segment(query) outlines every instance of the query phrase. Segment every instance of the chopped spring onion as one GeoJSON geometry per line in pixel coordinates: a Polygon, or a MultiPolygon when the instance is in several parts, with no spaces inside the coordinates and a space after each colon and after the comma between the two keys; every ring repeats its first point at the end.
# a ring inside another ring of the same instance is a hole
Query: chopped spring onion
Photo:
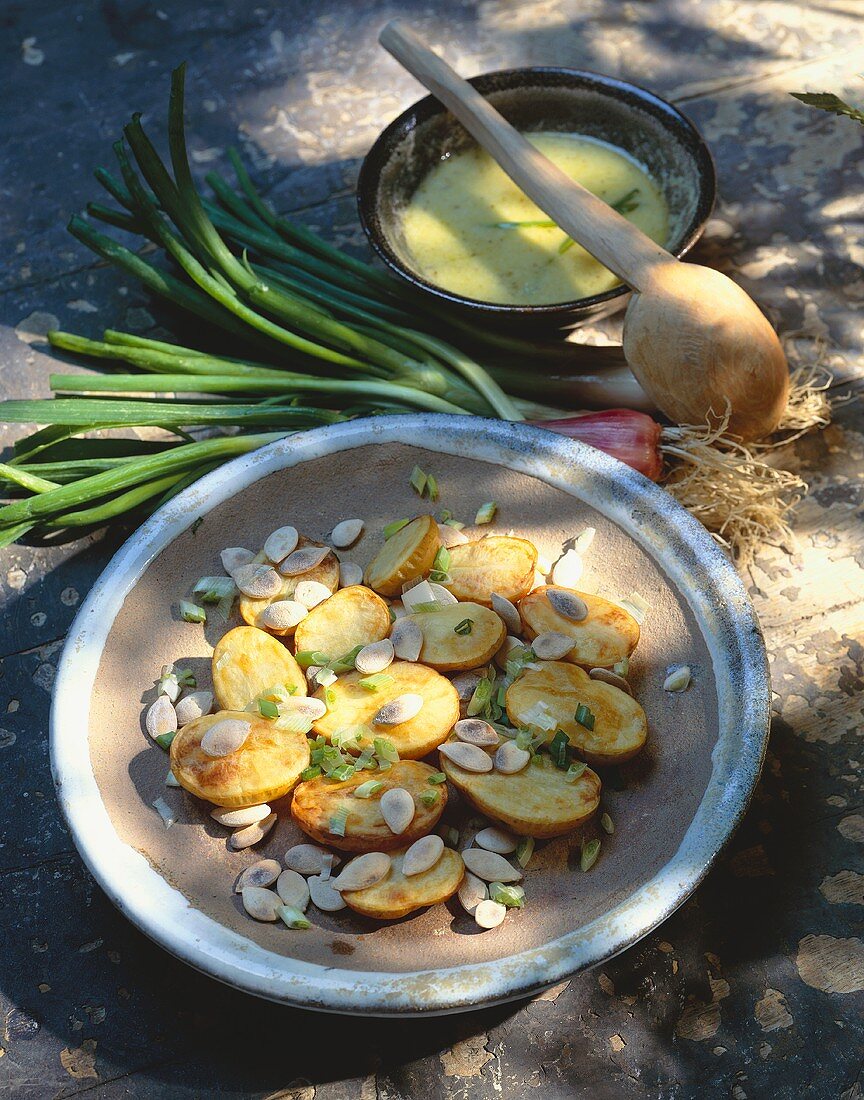
{"type": "Polygon", "coordinates": [[[518,729],[515,739],[517,747],[528,752],[532,749],[534,738],[531,730],[523,727],[518,729]]]}
{"type": "Polygon", "coordinates": [[[308,781],[319,777],[322,773],[321,765],[311,765],[302,771],[300,777],[302,781],[308,781]]]}
{"type": "Polygon", "coordinates": [[[569,740],[566,733],[559,729],[554,736],[549,746],[549,752],[555,765],[560,769],[564,770],[568,768],[569,740]]]}
{"type": "Polygon", "coordinates": [[[508,908],[520,908],[524,907],[525,892],[523,887],[511,884],[504,884],[500,882],[491,882],[488,888],[490,898],[508,908]]]}
{"type": "Polygon", "coordinates": [[[355,742],[359,741],[363,733],[363,728],[358,726],[344,728],[336,731],[331,736],[331,745],[335,747],[340,748],[350,742],[355,742]]]}
{"type": "Polygon", "coordinates": [[[191,623],[205,623],[207,618],[206,612],[203,607],[186,600],[179,600],[179,613],[182,620],[191,623]]]}
{"type": "Polygon", "coordinates": [[[650,609],[650,605],[639,593],[634,591],[625,598],[618,600],[618,605],[631,614],[634,619],[641,625],[645,620],[647,613],[650,609]]]}
{"type": "Polygon", "coordinates": [[[591,869],[596,862],[600,852],[601,844],[601,840],[594,838],[582,847],[580,859],[580,867],[582,871],[587,871],[591,869]]]}
{"type": "Polygon", "coordinates": [[[288,928],[305,930],[311,927],[311,923],[304,913],[293,906],[282,905],[277,908],[277,913],[288,928]]]}
{"type": "Polygon", "coordinates": [[[181,785],[173,772],[173,770],[169,769],[165,781],[165,786],[173,788],[179,788],[181,785]]]}
{"type": "Polygon", "coordinates": [[[452,826],[446,828],[442,837],[444,839],[445,845],[453,849],[457,849],[460,841],[460,835],[459,830],[452,826]]]}
{"type": "Polygon", "coordinates": [[[329,667],[333,672],[338,674],[350,671],[354,669],[357,654],[365,647],[361,644],[354,647],[348,652],[329,663],[329,667]]]}
{"type": "Polygon", "coordinates": [[[440,797],[440,791],[436,789],[429,789],[422,792],[419,797],[422,804],[427,807],[430,807],[436,803],[440,797]]]}
{"type": "Polygon", "coordinates": [[[374,738],[374,751],[379,760],[394,763],[400,760],[399,754],[392,742],[384,738],[374,738]]]}
{"type": "Polygon", "coordinates": [[[513,646],[509,652],[506,664],[506,674],[510,680],[516,679],[526,667],[534,663],[536,656],[531,646],[513,646]]]}
{"type": "Polygon", "coordinates": [[[528,866],[533,854],[535,846],[535,841],[533,837],[525,836],[520,839],[515,853],[517,862],[523,869],[528,866]]]}
{"type": "Polygon", "coordinates": [[[485,676],[479,682],[472,695],[467,707],[467,716],[474,717],[485,712],[491,703],[494,686],[494,681],[485,676]]]}
{"type": "Polygon", "coordinates": [[[431,784],[436,785],[446,782],[446,774],[439,771],[427,777],[427,782],[431,784]]]}
{"type": "Polygon", "coordinates": [[[329,823],[329,831],[334,835],[344,837],[346,829],[348,816],[349,811],[347,807],[343,807],[331,816],[329,823]]]}
{"type": "Polygon", "coordinates": [[[443,520],[442,523],[456,530],[462,530],[467,525],[463,522],[452,518],[448,518],[447,520],[443,520]]]}
{"type": "Polygon", "coordinates": [[[358,680],[358,684],[364,689],[371,692],[376,692],[382,687],[394,681],[394,677],[386,673],[378,673],[358,680]]]}
{"type": "Polygon", "coordinates": [[[166,828],[170,828],[175,822],[174,812],[164,798],[158,797],[152,802],[152,806],[156,809],[163,821],[166,828]]]}
{"type": "Polygon", "coordinates": [[[165,750],[169,749],[176,735],[177,731],[173,731],[158,735],[153,738],[158,745],[165,750]]]}
{"type": "Polygon", "coordinates": [[[573,762],[568,768],[566,777],[565,777],[568,782],[574,782],[584,774],[587,766],[584,762],[573,762]]]}
{"type": "Polygon", "coordinates": [[[388,605],[388,611],[389,617],[391,624],[395,622],[397,617],[392,606],[388,605]]]}
{"type": "Polygon", "coordinates": [[[202,604],[216,604],[228,596],[234,597],[238,591],[232,577],[224,576],[205,576],[198,580],[192,590],[192,595],[200,597],[202,604]]]}
{"type": "Polygon", "coordinates": [[[474,521],[476,525],[483,525],[491,523],[497,514],[498,506],[496,502],[491,501],[483,504],[476,513],[474,521]]]}
{"type": "Polygon", "coordinates": [[[357,771],[366,770],[373,770],[377,768],[378,764],[374,757],[373,751],[367,748],[356,758],[355,767],[357,771]]]}
{"type": "Polygon", "coordinates": [[[572,550],[582,557],[588,551],[596,535],[596,529],[592,527],[587,527],[572,541],[572,550]]]}
{"type": "Polygon", "coordinates": [[[324,666],[328,666],[330,662],[329,656],[318,651],[301,651],[296,653],[295,658],[300,667],[304,670],[313,665],[324,666]]]}
{"type": "Polygon", "coordinates": [[[336,695],[330,686],[324,688],[324,699],[325,705],[329,708],[335,704],[336,700],[336,695]]]}
{"type": "Polygon", "coordinates": [[[262,697],[257,700],[259,714],[264,718],[274,719],[279,717],[279,709],[277,704],[270,700],[262,697]]]}
{"type": "Polygon", "coordinates": [[[427,475],[419,466],[415,465],[409,478],[409,484],[421,498],[424,494],[427,483],[427,475]]]}
{"type": "Polygon", "coordinates": [[[432,502],[437,502],[439,495],[439,489],[437,480],[433,475],[429,474],[426,477],[426,494],[428,499],[432,502]]]}
{"type": "Polygon", "coordinates": [[[364,799],[370,798],[379,792],[385,786],[382,782],[374,780],[369,780],[356,787],[353,793],[354,797],[364,799]]]}
{"type": "Polygon", "coordinates": [[[291,714],[280,715],[276,721],[278,728],[287,730],[298,733],[307,734],[312,728],[313,724],[313,720],[306,715],[295,713],[291,714]]]}
{"type": "Polygon", "coordinates": [[[581,725],[589,730],[594,730],[595,724],[595,715],[586,704],[580,703],[577,708],[574,716],[576,721],[581,725]]]}
{"type": "Polygon", "coordinates": [[[391,522],[383,527],[383,536],[386,541],[404,527],[411,521],[407,518],[391,522]]]}
{"type": "Polygon", "coordinates": [[[442,601],[433,600],[431,601],[418,603],[413,605],[410,613],[434,613],[442,611],[446,605],[442,601]]]}
{"type": "Polygon", "coordinates": [[[608,812],[604,812],[600,820],[601,827],[606,833],[610,835],[614,833],[615,829],[614,823],[611,818],[608,812]]]}
{"type": "Polygon", "coordinates": [[[459,622],[453,629],[456,634],[462,636],[466,636],[472,633],[474,620],[467,618],[459,622]]]}
{"type": "Polygon", "coordinates": [[[686,665],[678,668],[669,673],[664,681],[663,687],[666,692],[678,692],[686,690],[689,686],[691,682],[692,676],[690,668],[686,665]]]}
{"type": "Polygon", "coordinates": [[[503,709],[506,704],[506,697],[507,685],[503,684],[498,689],[496,699],[497,705],[503,709]]]}
{"type": "Polygon", "coordinates": [[[450,579],[448,572],[451,564],[451,555],[448,549],[442,546],[436,554],[429,577],[430,581],[436,583],[447,583],[450,579]]]}
{"type": "Polygon", "coordinates": [[[343,763],[336,767],[330,772],[329,777],[334,780],[342,782],[350,778],[355,772],[355,764],[343,763]]]}
{"type": "Polygon", "coordinates": [[[419,604],[428,602],[437,603],[434,591],[428,581],[422,580],[415,582],[410,582],[403,588],[402,599],[403,605],[409,613],[416,610],[419,604]]]}
{"type": "Polygon", "coordinates": [[[175,669],[174,673],[177,678],[178,682],[181,686],[195,688],[197,685],[197,680],[191,669],[175,669]]]}
{"type": "Polygon", "coordinates": [[[318,670],[314,678],[315,682],[317,686],[327,688],[336,682],[337,676],[336,672],[331,667],[325,667],[318,670]]]}

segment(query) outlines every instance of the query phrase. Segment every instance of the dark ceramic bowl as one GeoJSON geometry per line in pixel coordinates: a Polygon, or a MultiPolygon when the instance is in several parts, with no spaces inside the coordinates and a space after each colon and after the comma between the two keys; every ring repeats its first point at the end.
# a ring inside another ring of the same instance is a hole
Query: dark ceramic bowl
{"type": "MultiPolygon", "coordinates": [[[[666,248],[680,258],[696,243],[712,210],[716,191],[715,171],[708,147],[691,122],[675,107],[646,90],[620,80],[587,71],[538,67],[487,73],[469,81],[519,130],[574,132],[601,139],[626,151],[645,167],[664,192],[670,211],[670,225],[666,248]]],[[[417,288],[472,320],[503,329],[561,330],[619,310],[626,302],[630,290],[622,285],[598,295],[550,305],[498,304],[463,297],[431,283],[414,270],[401,227],[401,211],[426,174],[445,155],[474,145],[475,141],[434,96],[428,96],[408,108],[382,132],[363,161],[357,184],[360,219],[371,244],[390,269],[417,288]]]]}

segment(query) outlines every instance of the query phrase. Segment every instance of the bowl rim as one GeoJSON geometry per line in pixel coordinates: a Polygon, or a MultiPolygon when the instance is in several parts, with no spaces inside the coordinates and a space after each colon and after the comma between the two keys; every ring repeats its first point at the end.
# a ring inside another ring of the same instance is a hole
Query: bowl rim
{"type": "Polygon", "coordinates": [[[757,783],[767,742],[770,707],[770,682],[765,647],[756,614],[733,564],[696,519],[654,483],[601,451],[537,427],[475,417],[422,413],[365,418],[298,433],[237,458],[192,484],[155,512],[116,553],[84,601],[72,625],[59,662],[50,720],[51,769],[60,805],[82,859],[111,901],[146,935],[191,966],[234,987],[276,1002],[331,1012],[417,1016],[467,1010],[526,996],[616,955],[652,931],[692,894],[741,820],[757,783]],[[262,948],[201,912],[152,867],[144,854],[122,842],[102,800],[87,750],[90,703],[105,643],[124,600],[157,555],[203,515],[263,477],[301,463],[371,444],[402,443],[500,465],[538,478],[591,505],[627,531],[661,565],[671,584],[683,594],[709,647],[718,699],[718,734],[706,791],[674,857],[649,881],[597,918],[553,941],[501,959],[445,969],[398,973],[355,971],[306,963],[262,948]]]}
{"type": "MultiPolygon", "coordinates": [[[[544,304],[494,303],[459,295],[428,280],[409,266],[391,246],[376,214],[376,200],[382,171],[390,159],[393,146],[406,135],[430,119],[448,110],[431,94],[412,103],[382,130],[362,161],[357,180],[356,199],[360,221],[370,245],[390,270],[415,287],[449,304],[499,317],[556,317],[577,312],[592,312],[632,292],[624,283],[604,292],[564,302],[544,304]]],[[[497,79],[513,80],[516,88],[520,78],[530,75],[565,77],[571,81],[570,86],[585,86],[607,94],[613,99],[646,109],[661,122],[689,138],[699,180],[698,197],[695,210],[670,251],[679,259],[686,255],[700,238],[714,208],[717,192],[716,168],[709,146],[691,119],[673,104],[640,85],[590,70],[556,66],[531,66],[489,71],[470,78],[467,82],[483,93],[486,84],[497,79]]]]}

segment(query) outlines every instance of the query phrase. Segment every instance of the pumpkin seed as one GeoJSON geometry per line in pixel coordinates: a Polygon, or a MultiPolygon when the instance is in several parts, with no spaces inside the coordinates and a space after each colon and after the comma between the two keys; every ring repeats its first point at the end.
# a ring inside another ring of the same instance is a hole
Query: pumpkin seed
{"type": "Polygon", "coordinates": [[[382,794],[378,805],[385,822],[394,834],[399,835],[407,829],[415,815],[416,809],[413,797],[405,788],[396,787],[389,789],[382,794]]]}
{"type": "Polygon", "coordinates": [[[459,602],[457,597],[441,584],[434,582],[429,582],[429,586],[432,591],[434,601],[446,605],[456,604],[459,602]]]}
{"type": "Polygon", "coordinates": [[[390,873],[391,865],[391,858],[388,854],[380,852],[370,852],[356,857],[347,863],[339,875],[331,881],[332,888],[339,892],[366,889],[373,886],[384,879],[390,873]]]}
{"type": "Polygon", "coordinates": [[[673,670],[669,673],[664,681],[663,687],[666,692],[680,692],[686,690],[689,686],[692,679],[691,669],[685,665],[673,670]]]}
{"type": "Polygon", "coordinates": [[[327,546],[318,547],[314,546],[308,546],[290,553],[282,562],[279,567],[280,573],[284,576],[293,576],[302,574],[309,571],[317,566],[333,551],[327,546]]]}
{"type": "Polygon", "coordinates": [[[490,724],[481,719],[475,718],[467,718],[457,721],[452,729],[459,741],[482,748],[494,748],[500,744],[500,736],[490,724]]]}
{"type": "Polygon", "coordinates": [[[527,644],[519,638],[512,635],[508,635],[497,652],[494,657],[494,662],[502,671],[506,671],[506,666],[513,648],[522,648],[527,644]]]}
{"type": "Polygon", "coordinates": [[[439,746],[439,752],[463,770],[476,773],[482,773],[491,771],[493,766],[492,758],[478,746],[460,741],[446,743],[439,746]]]}
{"type": "Polygon", "coordinates": [[[402,660],[414,662],[418,660],[423,644],[423,635],[421,629],[415,621],[408,619],[397,619],[389,636],[394,648],[395,656],[402,660]]]}
{"type": "Polygon", "coordinates": [[[296,871],[289,869],[281,871],[276,880],[276,892],[284,904],[304,912],[307,907],[310,899],[309,889],[305,878],[296,871]]]}
{"type": "Polygon", "coordinates": [[[579,553],[572,549],[568,549],[558,560],[553,567],[551,575],[552,583],[567,588],[574,588],[581,578],[583,570],[583,561],[579,553]]]}
{"type": "Polygon", "coordinates": [[[240,567],[234,572],[233,577],[238,589],[245,595],[251,598],[262,599],[274,596],[281,592],[282,584],[280,577],[271,566],[263,564],[249,564],[240,567]]]}
{"type": "Polygon", "coordinates": [[[339,570],[339,581],[340,587],[347,587],[357,585],[362,583],[363,575],[363,570],[357,563],[346,561],[340,563],[339,570]]]}
{"type": "Polygon", "coordinates": [[[385,704],[379,709],[373,718],[373,724],[381,726],[393,726],[401,724],[414,718],[421,711],[423,704],[423,696],[413,693],[405,693],[385,704]]]}
{"type": "Polygon", "coordinates": [[[330,881],[325,881],[316,875],[307,878],[307,882],[312,902],[321,910],[327,912],[335,912],[345,908],[346,904],[339,892],[333,889],[330,881]]]}
{"type": "Polygon", "coordinates": [[[510,634],[517,634],[522,630],[522,625],[520,615],[515,605],[507,598],[497,593],[491,593],[491,603],[492,609],[501,618],[510,634]]]}
{"type": "Polygon", "coordinates": [[[364,528],[364,521],[360,519],[351,519],[342,521],[336,525],[331,533],[331,541],[333,546],[339,549],[343,549],[349,547],[358,540],[364,528]]]}
{"type": "Polygon", "coordinates": [[[255,626],[260,626],[264,630],[291,630],[306,618],[309,609],[296,600],[276,600],[275,602],[267,605],[258,615],[255,626]]]}
{"type": "Polygon", "coordinates": [[[256,920],[267,922],[278,920],[278,908],[281,904],[279,896],[273,891],[255,886],[245,886],[242,891],[242,901],[247,913],[256,920]]]}
{"type": "Polygon", "coordinates": [[[225,571],[229,576],[233,576],[234,571],[243,566],[250,564],[255,559],[255,554],[250,550],[240,547],[230,547],[222,550],[220,556],[222,565],[225,571]]]}
{"type": "Polygon", "coordinates": [[[625,678],[610,670],[599,668],[594,668],[589,671],[590,678],[613,686],[631,696],[634,694],[628,682],[625,678]]]}
{"type": "Polygon", "coordinates": [[[484,678],[481,671],[467,671],[458,674],[452,677],[451,682],[457,692],[460,702],[464,704],[470,701],[481,679],[484,678]]]}
{"type": "Polygon", "coordinates": [[[228,846],[233,850],[242,850],[258,843],[266,837],[277,822],[277,813],[270,813],[267,817],[258,822],[236,831],[229,837],[228,846]]]}
{"type": "Polygon", "coordinates": [[[507,908],[502,904],[489,898],[478,903],[474,913],[474,919],[478,926],[484,929],[491,929],[500,925],[506,917],[507,908]]]}
{"type": "Polygon", "coordinates": [[[439,861],[443,854],[445,845],[443,839],[435,834],[430,834],[419,839],[407,849],[403,857],[402,868],[402,874],[407,877],[422,873],[434,867],[439,861]]]}
{"type": "Polygon", "coordinates": [[[474,839],[474,843],[484,849],[504,856],[509,855],[517,850],[519,843],[519,838],[506,830],[496,827],[487,827],[477,833],[474,839]]]}
{"type": "Polygon", "coordinates": [[[326,713],[327,707],[323,700],[312,697],[289,697],[280,701],[280,712],[282,716],[293,715],[300,716],[315,721],[321,718],[326,713]]]}
{"type": "Polygon", "coordinates": [[[308,610],[318,606],[332,595],[330,589],[322,583],[314,580],[300,581],[295,588],[294,599],[308,610]]]}
{"type": "Polygon", "coordinates": [[[364,646],[355,657],[355,669],[365,675],[373,675],[384,671],[393,661],[395,654],[394,645],[390,639],[384,639],[364,646]]]}
{"type": "Polygon", "coordinates": [[[546,594],[550,604],[557,613],[573,622],[582,622],[588,615],[588,607],[584,600],[574,593],[554,588],[548,590],[546,594]]]}
{"type": "Polygon", "coordinates": [[[479,878],[486,882],[500,882],[505,883],[519,881],[523,876],[521,869],[515,868],[500,854],[481,848],[468,848],[462,852],[462,857],[467,869],[479,878]]]}
{"type": "Polygon", "coordinates": [[[458,899],[463,908],[468,914],[473,915],[478,905],[488,897],[488,890],[485,883],[470,871],[466,871],[458,890],[458,899]]]}
{"type": "Polygon", "coordinates": [[[201,738],[200,747],[202,752],[211,757],[226,757],[239,750],[247,739],[251,729],[251,724],[240,719],[228,718],[216,723],[208,729],[201,738]]]}
{"type": "Polygon", "coordinates": [[[182,698],[175,707],[177,722],[180,727],[211,712],[213,705],[213,692],[203,690],[190,693],[182,698]]]}
{"type": "Polygon", "coordinates": [[[292,526],[284,526],[272,532],[264,542],[263,551],[267,558],[275,564],[280,563],[296,549],[299,539],[299,532],[292,526]]]}
{"type": "Polygon", "coordinates": [[[168,697],[172,704],[176,703],[181,691],[181,687],[176,672],[174,671],[173,664],[167,664],[162,666],[160,677],[158,683],[158,694],[163,695],[168,697]]]}
{"type": "Polygon", "coordinates": [[[178,729],[178,719],[173,705],[167,695],[160,695],[148,709],[145,718],[145,726],[149,735],[154,738],[174,732],[178,729]]]}
{"type": "Polygon", "coordinates": [[[567,635],[556,631],[546,631],[536,636],[531,645],[536,656],[542,660],[559,660],[566,656],[573,647],[574,643],[573,639],[567,635]]]}
{"type": "Polygon", "coordinates": [[[581,556],[585,554],[593,543],[596,533],[596,529],[592,527],[586,527],[573,541],[573,550],[581,556]]]}
{"type": "Polygon", "coordinates": [[[531,755],[528,751],[521,748],[513,741],[506,741],[497,750],[494,757],[494,766],[497,771],[503,774],[515,774],[522,771],[530,762],[531,755]]]}
{"type": "Polygon", "coordinates": [[[210,817],[221,825],[231,828],[242,828],[260,821],[267,817],[271,812],[271,807],[265,803],[260,805],[236,809],[217,807],[211,811],[210,817]]]}
{"type": "Polygon", "coordinates": [[[282,870],[278,861],[273,859],[263,859],[245,868],[237,878],[234,889],[235,893],[242,893],[244,888],[251,887],[266,888],[276,882],[282,870]]]}
{"type": "Polygon", "coordinates": [[[283,857],[283,861],[286,868],[296,871],[302,875],[319,875],[325,870],[325,863],[329,868],[335,858],[332,853],[320,846],[309,843],[302,843],[289,848],[283,857]]]}

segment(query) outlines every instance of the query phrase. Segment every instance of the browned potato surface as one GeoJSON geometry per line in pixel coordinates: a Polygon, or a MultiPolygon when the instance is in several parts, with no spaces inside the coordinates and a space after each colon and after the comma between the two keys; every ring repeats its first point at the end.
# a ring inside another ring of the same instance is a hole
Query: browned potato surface
{"type": "Polygon", "coordinates": [[[490,606],[493,592],[515,602],[527,594],[532,587],[537,559],[537,550],[529,541],[511,536],[491,536],[455,546],[450,549],[449,581],[444,585],[461,601],[470,601],[490,606]]]}
{"type": "Polygon", "coordinates": [[[525,629],[525,636],[530,641],[539,634],[554,631],[570,636],[573,640],[573,647],[565,659],[586,668],[610,668],[633,652],[638,642],[640,631],[639,624],[626,610],[601,597],[558,586],[540,586],[521,600],[519,609],[525,629]],[[559,614],[550,604],[546,593],[555,588],[572,593],[582,599],[588,607],[588,615],[583,621],[575,622],[559,614]]]}
{"type": "Polygon", "coordinates": [[[221,709],[241,711],[273,687],[284,686],[298,696],[307,696],[306,677],[284,644],[264,631],[252,626],[239,626],[227,632],[215,646],[212,661],[213,692],[221,709]]]}
{"type": "Polygon", "coordinates": [[[388,605],[374,591],[362,585],[354,585],[340,590],[311,610],[295,629],[295,652],[319,651],[334,659],[342,656],[358,645],[364,645],[387,638],[391,625],[388,605]]]}
{"type": "Polygon", "coordinates": [[[435,612],[417,612],[406,617],[417,623],[424,636],[419,661],[441,672],[473,669],[488,663],[500,647],[506,635],[506,628],[501,620],[494,612],[479,603],[448,604],[435,612]],[[470,633],[457,633],[455,628],[467,620],[470,624],[470,633]]]}
{"type": "Polygon", "coordinates": [[[416,518],[389,538],[367,567],[364,576],[364,583],[384,597],[401,597],[403,583],[425,575],[431,568],[441,543],[437,523],[432,515],[423,515],[416,518]]]}
{"type": "Polygon", "coordinates": [[[446,848],[437,864],[425,872],[408,877],[402,874],[401,867],[405,852],[404,848],[392,854],[392,865],[389,875],[374,886],[361,890],[343,892],[343,898],[350,908],[363,915],[382,920],[399,919],[419,909],[446,901],[456,893],[464,875],[464,866],[461,856],[454,849],[446,848]]]}
{"type": "MultiPolygon", "coordinates": [[[[331,552],[318,566],[304,574],[282,578],[282,589],[276,596],[264,599],[256,599],[240,594],[238,605],[241,616],[248,625],[260,626],[258,618],[262,611],[273,602],[293,599],[297,585],[302,581],[316,581],[324,585],[332,592],[337,591],[339,580],[339,563],[335,554],[331,552]]],[[[325,545],[301,534],[296,549],[312,546],[316,547],[325,545]]],[[[261,627],[278,636],[286,636],[294,633],[294,628],[282,631],[261,627]]],[[[268,560],[262,551],[253,559],[257,563],[262,563],[268,560]]]]}

